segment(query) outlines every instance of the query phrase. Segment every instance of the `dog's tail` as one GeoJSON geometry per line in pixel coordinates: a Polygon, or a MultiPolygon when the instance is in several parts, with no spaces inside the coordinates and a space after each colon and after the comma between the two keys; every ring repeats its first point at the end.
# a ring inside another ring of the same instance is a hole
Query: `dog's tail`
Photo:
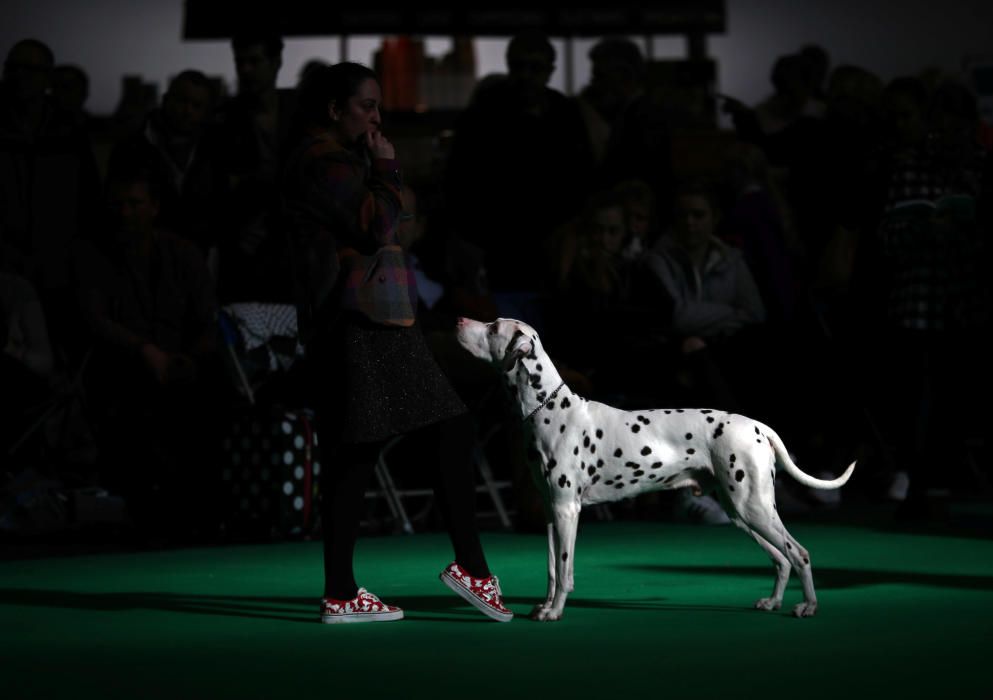
{"type": "Polygon", "coordinates": [[[849,465],[843,474],[834,479],[829,480],[819,479],[805,473],[793,462],[781,438],[770,428],[763,426],[763,433],[769,441],[775,454],[777,464],[783,467],[798,482],[809,487],[819,489],[836,489],[846,484],[854,470],[856,463],[855,460],[849,465]]]}

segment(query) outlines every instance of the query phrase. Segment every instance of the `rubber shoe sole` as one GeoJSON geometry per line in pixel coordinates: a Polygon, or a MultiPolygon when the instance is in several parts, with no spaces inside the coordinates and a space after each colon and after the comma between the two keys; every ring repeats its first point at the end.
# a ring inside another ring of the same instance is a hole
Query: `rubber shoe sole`
{"type": "Polygon", "coordinates": [[[449,574],[446,570],[441,573],[439,577],[443,583],[465,600],[489,618],[499,622],[509,622],[513,617],[513,613],[502,613],[492,608],[472,594],[466,587],[449,574]]]}
{"type": "Polygon", "coordinates": [[[352,624],[372,622],[380,622],[393,621],[403,619],[404,615],[403,610],[373,613],[364,612],[335,614],[331,615],[321,615],[321,622],[325,624],[352,624]]]}

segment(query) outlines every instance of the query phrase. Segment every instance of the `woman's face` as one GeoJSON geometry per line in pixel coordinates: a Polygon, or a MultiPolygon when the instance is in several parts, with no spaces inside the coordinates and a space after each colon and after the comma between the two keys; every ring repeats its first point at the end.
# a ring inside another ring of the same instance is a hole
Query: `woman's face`
{"type": "Polygon", "coordinates": [[[343,142],[350,143],[364,138],[366,133],[373,133],[379,130],[381,123],[380,107],[382,99],[381,89],[377,81],[371,78],[367,78],[359,86],[355,94],[350,97],[345,105],[331,104],[330,113],[343,142]]]}

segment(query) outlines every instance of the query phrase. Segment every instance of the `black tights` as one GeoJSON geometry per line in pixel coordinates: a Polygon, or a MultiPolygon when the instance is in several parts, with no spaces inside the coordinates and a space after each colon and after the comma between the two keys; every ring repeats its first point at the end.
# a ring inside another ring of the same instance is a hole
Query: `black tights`
{"type": "MultiPolygon", "coordinates": [[[[324,596],[342,600],[353,599],[357,593],[357,585],[354,578],[353,557],[361,516],[364,510],[364,493],[370,481],[382,443],[339,444],[333,460],[321,474],[323,538],[325,581],[324,596]]],[[[477,530],[475,512],[475,487],[471,462],[474,434],[470,417],[466,414],[424,429],[434,431],[433,438],[438,446],[435,496],[452,542],[456,561],[474,576],[485,577],[490,575],[477,530]]]]}

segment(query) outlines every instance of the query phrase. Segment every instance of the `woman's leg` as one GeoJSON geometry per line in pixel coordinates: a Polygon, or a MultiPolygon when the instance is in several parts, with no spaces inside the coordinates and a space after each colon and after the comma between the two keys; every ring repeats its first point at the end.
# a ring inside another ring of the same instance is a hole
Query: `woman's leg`
{"type": "Polygon", "coordinates": [[[353,557],[360,521],[364,506],[364,494],[374,468],[382,443],[341,444],[321,474],[323,539],[325,582],[324,597],[342,600],[350,600],[356,596],[358,588],[354,578],[353,557]]]}
{"type": "Polygon", "coordinates": [[[457,563],[474,576],[486,579],[490,574],[480,540],[476,520],[474,471],[472,461],[472,452],[475,442],[475,432],[472,418],[468,413],[443,422],[434,428],[439,444],[438,474],[435,489],[437,501],[451,539],[457,563]]]}

